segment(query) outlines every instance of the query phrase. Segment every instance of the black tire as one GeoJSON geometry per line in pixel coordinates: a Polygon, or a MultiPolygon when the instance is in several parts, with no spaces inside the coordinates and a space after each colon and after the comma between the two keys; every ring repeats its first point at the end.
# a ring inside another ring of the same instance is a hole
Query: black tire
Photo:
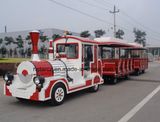
{"type": "Polygon", "coordinates": [[[140,71],[138,70],[135,72],[136,76],[139,76],[140,75],[140,71]]]}
{"type": "Polygon", "coordinates": [[[111,84],[113,84],[113,85],[117,84],[118,80],[117,78],[111,78],[111,82],[110,80],[111,84]]]}
{"type": "Polygon", "coordinates": [[[125,75],[125,79],[128,80],[129,79],[129,75],[127,75],[129,74],[125,75]]]}
{"type": "Polygon", "coordinates": [[[28,102],[28,99],[20,98],[16,97],[17,100],[21,102],[28,102]]]}
{"type": "Polygon", "coordinates": [[[50,102],[50,104],[55,106],[63,104],[63,103],[65,99],[66,94],[66,90],[64,85],[60,83],[59,83],[55,85],[52,90],[51,99],[49,102],[50,102]]]}
{"type": "Polygon", "coordinates": [[[99,89],[99,84],[97,84],[92,87],[90,89],[91,92],[97,92],[99,89]]]}
{"type": "Polygon", "coordinates": [[[145,73],[145,70],[142,70],[142,73],[145,73]]]}
{"type": "Polygon", "coordinates": [[[104,84],[109,84],[109,78],[107,76],[103,76],[104,82],[104,84]]]}

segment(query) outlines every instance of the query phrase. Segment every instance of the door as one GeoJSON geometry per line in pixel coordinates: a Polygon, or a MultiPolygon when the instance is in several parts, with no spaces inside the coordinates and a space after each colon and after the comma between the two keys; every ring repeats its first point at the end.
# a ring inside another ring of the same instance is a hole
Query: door
{"type": "Polygon", "coordinates": [[[89,76],[91,73],[91,64],[93,61],[93,45],[86,45],[88,44],[81,46],[83,47],[82,56],[82,68],[83,72],[82,70],[82,75],[84,78],[88,78],[86,77],[89,76]]]}

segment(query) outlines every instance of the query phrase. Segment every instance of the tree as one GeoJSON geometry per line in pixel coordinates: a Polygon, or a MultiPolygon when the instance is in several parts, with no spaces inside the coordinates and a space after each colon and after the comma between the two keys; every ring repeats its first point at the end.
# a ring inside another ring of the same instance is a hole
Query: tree
{"type": "MultiPolygon", "coordinates": [[[[19,51],[18,51],[21,57],[22,55],[22,53],[21,53],[24,47],[23,42],[22,36],[20,35],[18,35],[17,39],[16,37],[16,42],[14,43],[18,46],[16,47],[19,48],[19,51]]],[[[17,52],[16,51],[16,53],[17,53],[17,52]]]]}
{"type": "Polygon", "coordinates": [[[1,37],[0,40],[0,47],[3,42],[3,39],[1,37]]]}
{"type": "Polygon", "coordinates": [[[47,49],[44,44],[43,47],[42,45],[39,51],[39,55],[40,53],[41,58],[45,58],[47,49]]]}
{"type": "Polygon", "coordinates": [[[9,56],[12,57],[13,55],[13,50],[11,48],[9,51],[9,56]]]}
{"type": "Polygon", "coordinates": [[[123,39],[123,35],[125,34],[123,30],[119,29],[118,30],[116,33],[116,38],[123,39]]]}
{"type": "Polygon", "coordinates": [[[82,32],[81,31],[80,36],[86,38],[90,36],[91,35],[88,30],[82,32]]]}
{"type": "Polygon", "coordinates": [[[14,53],[14,57],[18,57],[17,54],[17,48],[14,48],[13,53],[14,53]]]}
{"type": "Polygon", "coordinates": [[[42,36],[44,35],[40,36],[40,40],[43,42],[44,42],[49,39],[48,38],[47,36],[42,36]]]}
{"type": "Polygon", "coordinates": [[[106,33],[104,30],[100,29],[99,30],[95,30],[94,33],[95,33],[95,37],[98,38],[102,36],[106,33]]]}
{"type": "Polygon", "coordinates": [[[1,49],[2,58],[3,56],[4,58],[7,52],[6,46],[5,48],[4,45],[1,49]]]}
{"type": "Polygon", "coordinates": [[[32,45],[31,44],[30,38],[31,40],[30,35],[26,35],[28,36],[25,38],[28,42],[28,45],[32,45]]]}
{"type": "Polygon", "coordinates": [[[20,35],[15,39],[18,40],[14,43],[17,44],[18,49],[19,48],[23,48],[23,40],[21,35],[20,35]]]}
{"type": "Polygon", "coordinates": [[[144,48],[146,45],[146,32],[142,31],[138,29],[134,28],[133,33],[134,31],[135,38],[135,42],[136,42],[143,45],[144,48]]]}
{"type": "Polygon", "coordinates": [[[52,37],[53,41],[54,40],[61,37],[59,34],[53,34],[52,37]]]}
{"type": "Polygon", "coordinates": [[[32,56],[31,55],[31,48],[30,47],[26,49],[27,58],[28,57],[32,56]]]}
{"type": "Polygon", "coordinates": [[[24,58],[25,56],[25,52],[23,48],[19,50],[19,54],[24,58]]]}
{"type": "Polygon", "coordinates": [[[12,43],[14,43],[14,39],[11,37],[6,37],[3,39],[7,42],[4,44],[9,45],[12,43]]]}
{"type": "Polygon", "coordinates": [[[3,55],[2,53],[3,56],[7,54],[9,58],[10,54],[9,51],[10,53],[9,49],[11,48],[9,48],[12,42],[13,43],[14,43],[14,39],[11,37],[7,37],[7,35],[4,39],[5,41],[5,45],[10,45],[6,47],[8,48],[4,48],[3,46],[2,51],[3,55]]]}

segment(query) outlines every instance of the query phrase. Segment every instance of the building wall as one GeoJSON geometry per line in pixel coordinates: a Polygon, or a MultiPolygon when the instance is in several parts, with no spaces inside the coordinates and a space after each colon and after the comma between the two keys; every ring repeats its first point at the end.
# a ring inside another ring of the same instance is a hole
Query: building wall
{"type": "Polygon", "coordinates": [[[159,60],[160,58],[160,47],[147,47],[148,49],[148,53],[150,53],[154,56],[155,60],[159,60]]]}

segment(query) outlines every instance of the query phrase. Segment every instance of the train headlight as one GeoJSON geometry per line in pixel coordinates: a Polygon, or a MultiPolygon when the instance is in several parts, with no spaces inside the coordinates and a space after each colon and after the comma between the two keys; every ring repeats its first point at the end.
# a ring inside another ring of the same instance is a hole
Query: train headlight
{"type": "Polygon", "coordinates": [[[33,78],[33,80],[38,90],[40,91],[43,86],[44,81],[45,81],[44,77],[38,76],[37,76],[33,78]]]}
{"type": "Polygon", "coordinates": [[[4,81],[5,79],[6,85],[10,85],[12,82],[14,78],[13,74],[10,73],[6,73],[3,77],[4,81]]]}
{"type": "Polygon", "coordinates": [[[5,82],[6,81],[8,81],[8,76],[6,74],[4,77],[5,82]]]}
{"type": "Polygon", "coordinates": [[[40,79],[37,77],[34,78],[34,83],[37,85],[41,84],[40,83],[40,79]]]}

